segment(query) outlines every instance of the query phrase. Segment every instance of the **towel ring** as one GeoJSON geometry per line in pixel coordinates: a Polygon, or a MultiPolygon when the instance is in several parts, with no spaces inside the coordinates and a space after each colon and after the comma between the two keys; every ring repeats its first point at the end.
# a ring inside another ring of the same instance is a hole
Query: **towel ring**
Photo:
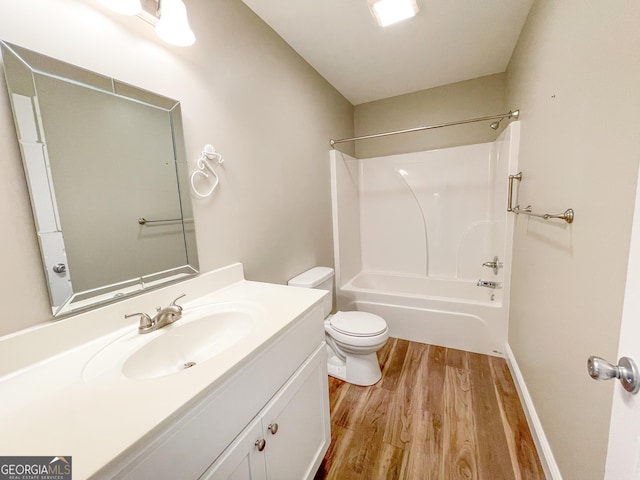
{"type": "Polygon", "coordinates": [[[206,144],[199,159],[197,160],[196,165],[197,169],[191,174],[190,180],[192,189],[195,195],[201,198],[206,198],[212,195],[219,183],[219,177],[215,171],[214,167],[208,162],[211,161],[215,163],[213,164],[221,165],[224,161],[221,154],[217,153],[212,145],[206,144]],[[207,170],[215,177],[215,180],[212,187],[205,193],[200,193],[196,187],[194,180],[197,175],[201,175],[208,179],[210,175],[207,170]]]}

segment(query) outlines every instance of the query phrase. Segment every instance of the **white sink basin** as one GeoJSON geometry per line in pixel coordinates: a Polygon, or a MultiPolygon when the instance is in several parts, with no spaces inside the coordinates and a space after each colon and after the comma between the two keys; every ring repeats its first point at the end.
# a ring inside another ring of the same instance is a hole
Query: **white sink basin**
{"type": "Polygon", "coordinates": [[[258,306],[247,303],[226,302],[185,309],[181,319],[172,324],[150,333],[140,334],[135,330],[120,337],[98,352],[86,365],[83,371],[83,380],[88,383],[95,383],[115,378],[126,378],[132,380],[152,379],[183,372],[215,357],[233,346],[252,332],[264,314],[258,306]]]}

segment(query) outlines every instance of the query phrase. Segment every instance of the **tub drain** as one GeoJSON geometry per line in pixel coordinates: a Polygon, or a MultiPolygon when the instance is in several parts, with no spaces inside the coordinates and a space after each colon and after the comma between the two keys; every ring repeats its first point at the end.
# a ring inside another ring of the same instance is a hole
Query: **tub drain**
{"type": "Polygon", "coordinates": [[[187,369],[192,367],[196,365],[196,363],[194,362],[188,362],[184,364],[184,368],[187,369]]]}

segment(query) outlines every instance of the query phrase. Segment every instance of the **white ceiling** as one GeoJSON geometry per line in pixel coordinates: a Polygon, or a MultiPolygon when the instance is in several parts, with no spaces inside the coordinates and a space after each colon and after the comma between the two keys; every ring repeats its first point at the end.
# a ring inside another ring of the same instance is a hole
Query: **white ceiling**
{"type": "Polygon", "coordinates": [[[419,0],[421,10],[415,18],[384,28],[379,27],[369,11],[367,0],[242,0],[310,64],[354,105],[501,72],[505,70],[533,0],[419,0]]]}

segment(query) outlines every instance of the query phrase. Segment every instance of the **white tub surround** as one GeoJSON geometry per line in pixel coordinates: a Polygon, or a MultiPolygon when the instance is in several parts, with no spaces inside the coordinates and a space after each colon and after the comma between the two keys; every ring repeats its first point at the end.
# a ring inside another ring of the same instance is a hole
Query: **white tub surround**
{"type": "Polygon", "coordinates": [[[517,172],[520,122],[512,122],[495,142],[374,158],[356,159],[337,151],[331,151],[332,175],[332,197],[338,309],[367,311],[382,316],[389,325],[391,336],[486,354],[501,355],[507,336],[512,244],[514,216],[506,212],[508,175],[517,172]],[[496,256],[500,265],[496,271],[482,264],[492,262],[496,256]],[[479,280],[496,284],[499,288],[478,285],[479,280]]]}
{"type": "MultiPolygon", "coordinates": [[[[320,446],[313,451],[316,458],[301,460],[317,467],[328,445],[328,399],[321,302],[326,292],[246,281],[239,263],[193,279],[70,318],[0,338],[0,423],[2,430],[0,449],[3,455],[67,455],[73,458],[73,478],[157,478],[198,478],[216,458],[228,457],[226,447],[249,425],[255,429],[253,419],[283,411],[283,398],[294,405],[296,396],[314,398],[319,421],[313,438],[320,446]],[[184,319],[196,306],[248,304],[261,313],[251,332],[222,353],[187,370],[153,379],[133,380],[120,373],[88,378],[84,368],[105,346],[137,329],[138,318],[123,319],[124,313],[153,312],[156,305],[165,305],[184,292],[184,319]],[[205,424],[204,419],[222,423],[205,424]]],[[[302,435],[306,425],[296,425],[296,433],[302,435]]]]}

